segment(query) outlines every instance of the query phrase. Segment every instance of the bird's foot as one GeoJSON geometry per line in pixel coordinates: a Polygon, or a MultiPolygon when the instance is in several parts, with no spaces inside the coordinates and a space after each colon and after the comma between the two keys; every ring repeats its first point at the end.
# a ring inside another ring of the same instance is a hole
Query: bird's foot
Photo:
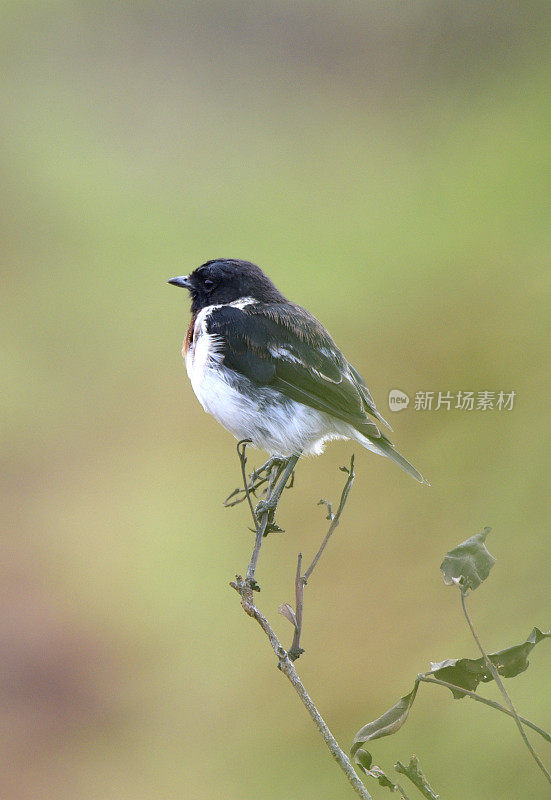
{"type": "Polygon", "coordinates": [[[242,502],[246,499],[248,493],[256,497],[257,493],[264,485],[268,483],[272,475],[272,471],[275,470],[275,479],[276,481],[287,463],[287,459],[275,456],[270,458],[260,467],[251,473],[247,484],[247,489],[237,487],[224,501],[224,506],[228,507],[232,507],[242,502]]]}
{"type": "Polygon", "coordinates": [[[266,498],[265,500],[260,500],[255,509],[255,515],[259,518],[265,514],[268,514],[268,518],[274,515],[277,504],[278,503],[266,498]]]}
{"type": "Polygon", "coordinates": [[[271,465],[268,474],[269,480],[266,497],[258,503],[255,512],[256,519],[265,525],[264,536],[269,532],[279,532],[283,530],[275,524],[274,520],[275,514],[281,495],[285,488],[292,488],[294,481],[294,468],[299,456],[292,456],[286,459],[276,458],[270,459],[271,465]]]}
{"type": "Polygon", "coordinates": [[[287,460],[278,456],[274,456],[269,459],[260,467],[252,472],[250,476],[251,485],[259,482],[263,483],[267,481],[273,469],[276,469],[278,474],[280,473],[287,460]]]}
{"type": "Polygon", "coordinates": [[[261,500],[257,505],[255,509],[255,515],[259,524],[264,526],[263,536],[266,536],[270,533],[281,533],[285,531],[280,526],[276,524],[274,519],[277,506],[277,500],[261,500]],[[265,526],[262,517],[267,514],[265,526]]]}
{"type": "Polygon", "coordinates": [[[269,532],[282,531],[275,523],[274,520],[277,503],[275,503],[269,499],[260,500],[255,509],[255,516],[257,520],[257,524],[264,527],[263,535],[266,536],[269,532]]]}

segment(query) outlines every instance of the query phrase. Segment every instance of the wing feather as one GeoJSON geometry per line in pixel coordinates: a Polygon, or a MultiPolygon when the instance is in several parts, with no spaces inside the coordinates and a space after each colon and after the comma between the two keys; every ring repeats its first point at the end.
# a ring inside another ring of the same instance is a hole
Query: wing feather
{"type": "Polygon", "coordinates": [[[367,388],[357,373],[348,363],[323,326],[305,310],[293,304],[270,304],[256,303],[242,308],[226,305],[214,309],[208,318],[208,332],[216,335],[223,344],[223,363],[229,368],[247,377],[255,384],[271,386],[290,398],[309,406],[328,413],[356,427],[361,427],[364,434],[377,439],[382,436],[376,424],[370,421],[367,413],[380,418],[367,388]]]}

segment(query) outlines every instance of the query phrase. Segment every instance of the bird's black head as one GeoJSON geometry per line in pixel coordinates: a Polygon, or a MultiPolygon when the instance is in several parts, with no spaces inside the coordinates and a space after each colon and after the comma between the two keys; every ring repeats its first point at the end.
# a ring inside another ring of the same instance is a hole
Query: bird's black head
{"type": "Polygon", "coordinates": [[[167,282],[188,289],[192,300],[192,313],[196,313],[206,306],[229,303],[245,297],[251,297],[261,302],[284,302],[285,298],[258,266],[250,262],[236,259],[215,259],[205,263],[188,275],[174,278],[167,282]]]}

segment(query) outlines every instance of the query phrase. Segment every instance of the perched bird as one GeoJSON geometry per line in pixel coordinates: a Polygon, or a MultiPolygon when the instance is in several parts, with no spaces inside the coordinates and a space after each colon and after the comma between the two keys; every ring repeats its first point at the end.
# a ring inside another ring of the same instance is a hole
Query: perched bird
{"type": "Polygon", "coordinates": [[[190,290],[192,316],[183,347],[186,369],[194,391],[202,406],[239,440],[247,439],[273,456],[283,458],[302,454],[319,455],[328,439],[354,439],[371,451],[390,458],[422,484],[428,481],[397,451],[381,429],[380,422],[391,428],[379,412],[363,379],[337,347],[327,330],[308,311],[285,298],[260,268],[251,262],[234,259],[214,259],[197,268],[189,275],[172,278],[168,283],[190,290]]]}

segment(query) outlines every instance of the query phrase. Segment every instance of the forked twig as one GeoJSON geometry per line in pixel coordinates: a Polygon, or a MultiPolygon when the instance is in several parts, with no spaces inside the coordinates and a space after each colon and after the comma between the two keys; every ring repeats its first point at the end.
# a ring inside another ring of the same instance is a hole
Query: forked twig
{"type": "Polygon", "coordinates": [[[230,506],[235,505],[243,500],[238,500],[228,504],[229,499],[242,491],[249,507],[254,526],[255,541],[251,557],[246,574],[246,579],[250,584],[252,589],[256,591],[261,590],[255,578],[255,574],[263,538],[270,532],[282,530],[274,523],[275,512],[280,498],[290,479],[293,474],[299,455],[294,455],[286,459],[271,459],[259,470],[253,473],[248,480],[246,470],[247,459],[246,452],[247,444],[251,443],[251,439],[245,439],[238,442],[237,451],[240,462],[243,484],[243,489],[237,489],[226,499],[225,504],[230,506]],[[255,510],[252,502],[251,495],[258,486],[267,481],[266,498],[261,501],[255,510]],[[258,477],[265,470],[266,476],[258,481],[258,477]]]}
{"type": "Polygon", "coordinates": [[[328,531],[310,565],[303,575],[301,575],[302,554],[299,553],[295,583],[295,595],[296,609],[293,640],[289,652],[289,657],[293,660],[297,660],[304,651],[300,644],[302,630],[304,595],[304,589],[312,573],[319,561],[331,537],[338,525],[355,478],[354,465],[354,456],[352,454],[349,467],[340,467],[341,471],[347,472],[347,478],[341,494],[338,510],[333,514],[331,502],[321,499],[318,504],[325,504],[328,511],[327,517],[331,522],[328,531]]]}
{"type": "MultiPolygon", "coordinates": [[[[242,607],[249,616],[257,621],[267,637],[277,658],[280,671],[287,677],[318,729],[333,757],[346,776],[357,795],[365,800],[372,800],[372,797],[356,773],[350,759],[340,747],[304,686],[298,675],[290,652],[286,652],[267,619],[255,604],[253,591],[260,589],[255,579],[255,572],[262,540],[273,521],[278,502],[292,475],[299,456],[292,456],[282,468],[275,467],[270,470],[266,499],[260,505],[260,510],[253,507],[250,488],[246,473],[246,446],[247,440],[238,443],[238,452],[240,460],[245,494],[255,526],[255,544],[245,579],[239,574],[230,584],[240,595],[242,607]]],[[[354,477],[352,457],[348,479],[338,511],[332,520],[329,532],[308,571],[310,575],[338,522],[354,477]]],[[[303,589],[305,579],[301,574],[301,556],[298,557],[296,585],[303,589]]],[[[302,624],[302,604],[297,614],[295,629],[300,631],[302,624]]],[[[290,610],[291,620],[295,614],[290,610]]]]}
{"type": "Polygon", "coordinates": [[[365,800],[374,800],[356,773],[349,758],[339,745],[305,688],[288,653],[286,652],[265,616],[260,612],[253,599],[253,591],[247,581],[237,574],[236,579],[230,585],[240,594],[242,607],[249,616],[257,621],[267,637],[278,660],[278,666],[281,672],[287,677],[315,724],[330,751],[332,756],[346,776],[357,795],[365,800]]]}

